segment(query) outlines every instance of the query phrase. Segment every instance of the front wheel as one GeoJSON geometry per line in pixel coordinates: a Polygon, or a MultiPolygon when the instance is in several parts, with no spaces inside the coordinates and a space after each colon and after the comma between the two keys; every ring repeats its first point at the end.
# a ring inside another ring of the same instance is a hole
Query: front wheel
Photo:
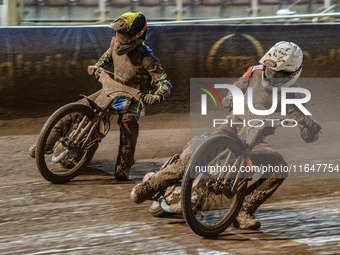
{"type": "Polygon", "coordinates": [[[245,195],[247,187],[247,179],[243,179],[236,192],[232,196],[231,189],[234,182],[235,174],[227,171],[228,167],[236,166],[243,150],[242,146],[229,136],[223,135],[217,135],[209,138],[200,145],[193,153],[186,170],[182,184],[182,209],[183,215],[187,223],[194,233],[201,236],[208,237],[217,236],[229,227],[235,219],[242,205],[245,195]]]}
{"type": "Polygon", "coordinates": [[[47,180],[53,183],[64,183],[69,181],[78,175],[83,168],[88,165],[94,154],[98,145],[98,131],[92,132],[92,136],[88,137],[89,131],[94,124],[94,111],[89,107],[79,103],[71,103],[62,107],[52,114],[43,127],[38,138],[36,153],[36,160],[38,168],[42,176],[47,180]]]}

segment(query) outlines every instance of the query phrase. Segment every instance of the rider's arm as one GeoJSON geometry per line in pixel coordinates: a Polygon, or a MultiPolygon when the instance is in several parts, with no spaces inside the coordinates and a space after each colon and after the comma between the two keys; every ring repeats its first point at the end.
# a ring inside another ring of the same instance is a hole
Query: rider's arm
{"type": "MultiPolygon", "coordinates": [[[[287,105],[287,113],[292,115],[293,118],[299,122],[299,126],[300,134],[302,138],[305,142],[310,143],[318,140],[319,135],[321,128],[320,124],[314,120],[309,116],[304,115],[295,105],[287,105]]],[[[300,93],[294,93],[290,94],[287,94],[288,97],[297,98],[304,98],[305,96],[304,94],[300,93]]],[[[289,87],[300,87],[298,83],[296,82],[289,87]]],[[[305,103],[303,107],[306,107],[305,103]]]]}
{"type": "Polygon", "coordinates": [[[150,75],[152,79],[152,84],[155,88],[155,90],[154,95],[159,96],[161,101],[164,101],[168,99],[172,91],[172,85],[168,79],[167,75],[161,65],[159,59],[155,57],[152,53],[150,49],[146,49],[145,56],[142,61],[142,65],[144,68],[150,75]]]}
{"type": "MultiPolygon", "coordinates": [[[[252,66],[247,69],[247,70],[243,75],[243,76],[238,79],[233,85],[241,89],[244,95],[249,85],[250,79],[254,71],[258,69],[262,69],[264,67],[261,65],[255,65],[257,66],[252,66]]],[[[229,90],[227,96],[223,98],[222,103],[222,105],[230,111],[232,110],[232,105],[233,99],[232,94],[229,90]]]]}
{"type": "MultiPolygon", "coordinates": [[[[234,84],[234,85],[242,90],[243,94],[245,94],[247,89],[249,85],[250,79],[251,78],[254,71],[257,70],[261,70],[263,69],[263,65],[255,65],[257,66],[252,66],[247,69],[247,70],[243,75],[243,76],[238,79],[234,84]]],[[[230,93],[229,91],[228,95],[230,93]]]]}

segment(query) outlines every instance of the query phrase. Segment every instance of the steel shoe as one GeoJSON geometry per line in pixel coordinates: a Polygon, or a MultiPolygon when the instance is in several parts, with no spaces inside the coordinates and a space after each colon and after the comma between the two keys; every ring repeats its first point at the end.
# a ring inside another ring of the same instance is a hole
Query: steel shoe
{"type": "Polygon", "coordinates": [[[30,157],[33,158],[35,158],[36,144],[35,144],[30,147],[28,152],[30,157]]]}

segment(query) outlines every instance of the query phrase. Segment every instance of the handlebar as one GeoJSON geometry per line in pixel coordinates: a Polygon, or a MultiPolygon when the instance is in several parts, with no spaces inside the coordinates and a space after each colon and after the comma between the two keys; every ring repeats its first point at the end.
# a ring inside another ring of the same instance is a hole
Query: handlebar
{"type": "Polygon", "coordinates": [[[117,81],[114,79],[115,75],[116,74],[101,67],[96,70],[95,76],[99,77],[99,81],[103,84],[103,89],[108,83],[111,90],[107,95],[111,97],[124,96],[131,98],[134,98],[142,103],[142,108],[144,108],[147,103],[145,97],[149,93],[143,93],[138,89],[128,86],[122,83],[117,81]]]}
{"type": "Polygon", "coordinates": [[[140,90],[123,84],[111,78],[109,74],[115,75],[111,72],[102,68],[98,68],[97,72],[98,70],[99,77],[99,81],[102,83],[103,87],[102,89],[104,94],[110,97],[125,96],[130,98],[134,98],[139,101],[143,96],[143,95],[140,90]]]}
{"type": "Polygon", "coordinates": [[[115,74],[114,73],[107,70],[101,67],[99,67],[95,72],[100,75],[100,72],[103,71],[114,76],[115,74]]]}

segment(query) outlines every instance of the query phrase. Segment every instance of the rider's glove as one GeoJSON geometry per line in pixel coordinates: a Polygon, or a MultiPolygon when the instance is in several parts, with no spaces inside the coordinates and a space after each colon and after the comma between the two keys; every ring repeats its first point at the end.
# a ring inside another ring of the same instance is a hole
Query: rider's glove
{"type": "Polygon", "coordinates": [[[87,70],[89,75],[91,75],[95,77],[97,79],[99,78],[98,71],[99,67],[95,65],[91,65],[89,66],[88,66],[87,70]]]}
{"type": "Polygon", "coordinates": [[[233,107],[233,99],[228,97],[224,97],[222,100],[222,104],[224,108],[225,108],[230,112],[232,111],[233,107]]]}
{"type": "Polygon", "coordinates": [[[148,94],[144,96],[144,100],[147,104],[152,105],[156,103],[156,102],[160,102],[161,100],[161,96],[157,95],[148,94]]]}
{"type": "Polygon", "coordinates": [[[304,116],[299,122],[299,125],[301,129],[301,135],[303,139],[304,140],[309,143],[317,140],[318,139],[318,135],[321,129],[321,127],[318,122],[314,120],[308,116],[304,116]]]}
{"type": "Polygon", "coordinates": [[[321,129],[321,127],[319,123],[311,118],[312,117],[306,116],[304,116],[299,122],[300,125],[304,128],[310,129],[313,130],[313,131],[318,133],[321,129]]]}

